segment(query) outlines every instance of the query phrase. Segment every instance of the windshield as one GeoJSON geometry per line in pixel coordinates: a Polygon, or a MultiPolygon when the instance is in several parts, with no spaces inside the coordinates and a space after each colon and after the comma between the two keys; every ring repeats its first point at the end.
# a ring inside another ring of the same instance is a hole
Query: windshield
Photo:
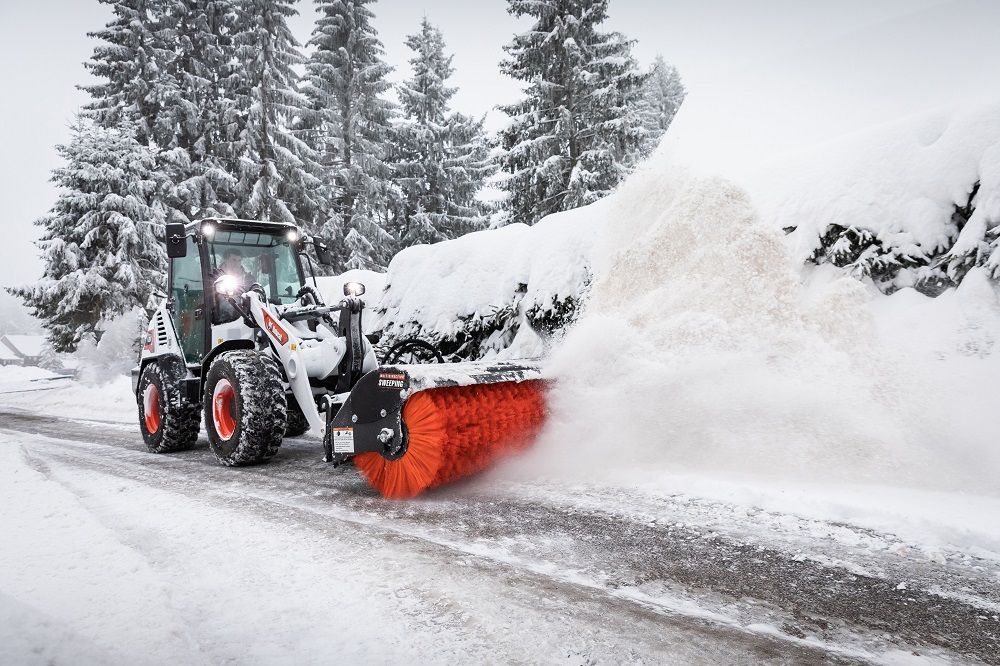
{"type": "Polygon", "coordinates": [[[258,282],[263,287],[269,301],[279,304],[291,304],[302,285],[302,281],[293,243],[284,236],[265,233],[230,231],[219,229],[207,241],[211,275],[214,279],[225,273],[237,277],[246,287],[258,282]]]}

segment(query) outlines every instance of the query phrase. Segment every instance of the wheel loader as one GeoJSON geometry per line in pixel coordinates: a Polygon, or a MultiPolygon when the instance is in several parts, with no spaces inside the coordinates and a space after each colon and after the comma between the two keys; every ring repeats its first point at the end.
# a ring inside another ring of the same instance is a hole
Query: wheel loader
{"type": "Polygon", "coordinates": [[[498,456],[527,447],[545,419],[544,387],[538,362],[473,362],[380,366],[371,343],[362,333],[363,284],[347,282],[340,302],[325,304],[317,288],[310,249],[320,263],[330,263],[330,254],[325,244],[291,224],[236,219],[209,218],[188,224],[167,224],[165,238],[169,263],[167,294],[152,316],[133,379],[141,433],[149,451],[159,454],[193,449],[203,420],[210,449],[224,466],[243,466],[266,462],[277,453],[284,439],[311,430],[322,438],[323,460],[337,465],[350,460],[385,497],[406,498],[485,468],[498,456]]]}

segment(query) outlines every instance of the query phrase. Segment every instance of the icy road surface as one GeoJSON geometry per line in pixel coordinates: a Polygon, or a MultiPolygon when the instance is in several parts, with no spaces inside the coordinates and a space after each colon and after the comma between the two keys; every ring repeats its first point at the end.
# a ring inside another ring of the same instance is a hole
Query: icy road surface
{"type": "Polygon", "coordinates": [[[5,406],[0,420],[0,663],[109,664],[212,663],[270,664],[345,663],[759,664],[884,663],[889,664],[1000,663],[1000,565],[990,552],[948,552],[931,561],[893,535],[686,496],[653,498],[608,487],[476,480],[407,502],[382,501],[350,466],[334,469],[321,462],[316,439],[287,440],[272,464],[234,470],[217,465],[203,438],[194,451],[172,455],[148,454],[134,425],[47,417],[5,406]]]}

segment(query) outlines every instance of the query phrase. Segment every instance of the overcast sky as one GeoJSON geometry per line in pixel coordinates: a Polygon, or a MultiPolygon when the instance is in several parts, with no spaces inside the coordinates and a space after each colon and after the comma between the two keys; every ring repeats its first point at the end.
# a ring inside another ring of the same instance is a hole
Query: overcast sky
{"type": "MultiPolygon", "coordinates": [[[[993,34],[1000,23],[1000,0],[612,0],[607,27],[637,40],[634,54],[645,67],[658,53],[677,66],[689,91],[684,128],[710,153],[748,156],[771,153],[977,94],[1000,94],[1000,63],[993,34]]],[[[0,286],[38,278],[42,267],[31,241],[40,233],[31,223],[51,207],[57,192],[48,181],[51,170],[61,164],[53,146],[66,140],[72,115],[87,98],[74,87],[89,82],[83,64],[96,44],[85,33],[101,28],[111,17],[110,9],[94,0],[0,0],[0,201],[4,202],[0,216],[0,286]]],[[[497,72],[503,45],[531,24],[508,16],[505,0],[383,0],[370,6],[396,80],[409,75],[404,37],[415,32],[423,14],[442,29],[456,72],[451,83],[460,89],[453,102],[456,110],[479,115],[517,99],[520,87],[497,72]]],[[[315,15],[313,2],[302,2],[291,27],[302,43],[308,39],[315,15]]],[[[494,111],[488,122],[494,127],[502,120],[494,111]]]]}

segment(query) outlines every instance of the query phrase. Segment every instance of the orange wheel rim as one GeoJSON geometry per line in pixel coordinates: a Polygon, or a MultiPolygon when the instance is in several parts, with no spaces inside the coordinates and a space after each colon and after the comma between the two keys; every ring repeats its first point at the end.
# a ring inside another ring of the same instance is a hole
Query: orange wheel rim
{"type": "Polygon", "coordinates": [[[144,418],[147,431],[151,434],[155,434],[159,430],[161,419],[159,402],[160,400],[160,394],[158,388],[153,384],[149,384],[146,388],[143,395],[144,407],[144,418]]]}
{"type": "Polygon", "coordinates": [[[216,431],[222,440],[229,440],[235,431],[236,421],[234,417],[235,397],[235,391],[231,383],[226,379],[221,379],[217,384],[213,393],[213,419],[216,431]]]}

